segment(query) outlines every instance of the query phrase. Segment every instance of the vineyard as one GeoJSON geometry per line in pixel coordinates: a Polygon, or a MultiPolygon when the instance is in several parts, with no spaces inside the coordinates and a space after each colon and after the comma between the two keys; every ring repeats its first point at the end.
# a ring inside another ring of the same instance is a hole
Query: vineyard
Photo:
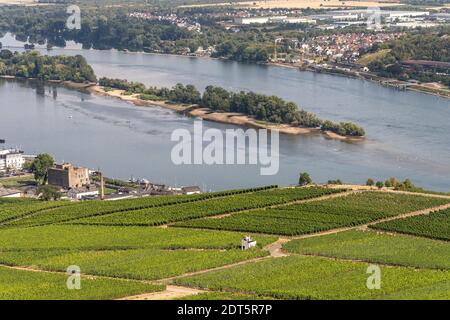
{"type": "Polygon", "coordinates": [[[380,290],[368,290],[365,285],[367,277],[367,263],[340,261],[316,257],[293,256],[285,258],[266,260],[246,265],[175,280],[177,284],[211,289],[219,291],[238,292],[274,297],[280,299],[418,299],[426,297],[428,299],[450,299],[450,271],[422,270],[416,270],[412,268],[394,267],[382,267],[383,284],[380,290]]]}
{"type": "Polygon", "coordinates": [[[70,202],[66,201],[47,202],[37,201],[18,201],[6,202],[0,205],[0,224],[3,224],[9,221],[23,217],[41,212],[47,211],[51,209],[56,211],[56,208],[61,208],[70,205],[70,202]]]}
{"type": "Polygon", "coordinates": [[[84,202],[21,200],[0,200],[0,299],[110,299],[140,294],[163,296],[173,285],[184,286],[182,299],[212,300],[305,299],[450,299],[450,228],[450,209],[431,213],[422,210],[434,208],[450,203],[450,198],[378,191],[350,191],[320,187],[282,188],[268,187],[220,192],[188,196],[160,196],[117,201],[88,201],[84,202]],[[66,270],[69,265],[79,266],[82,274],[82,290],[66,290],[66,270]],[[381,268],[382,285],[380,290],[367,290],[367,267],[373,263],[381,268]],[[239,249],[243,236],[250,236],[257,241],[256,247],[246,250],[239,249]],[[207,290],[193,297],[191,287],[207,290]],[[312,237],[285,237],[315,233],[312,237]],[[407,218],[403,214],[424,214],[407,218]],[[342,228],[356,226],[351,231],[342,228]],[[386,217],[394,220],[382,222],[386,217]]]}
{"type": "Polygon", "coordinates": [[[178,223],[173,226],[188,227],[212,229],[242,231],[288,235],[297,235],[322,231],[337,228],[363,224],[387,217],[441,205],[449,202],[450,200],[411,195],[404,195],[373,192],[366,192],[347,196],[300,204],[289,205],[272,209],[260,210],[237,214],[218,219],[200,219],[178,223]]]}
{"type": "Polygon", "coordinates": [[[18,226],[34,226],[69,221],[80,218],[115,213],[121,214],[121,213],[135,210],[136,211],[173,205],[184,203],[189,203],[204,200],[243,194],[276,188],[276,186],[267,186],[267,187],[219,192],[184,196],[186,195],[173,196],[147,197],[117,201],[92,201],[79,203],[55,210],[47,211],[43,210],[35,211],[38,213],[11,223],[11,225],[18,226]]]}
{"type": "Polygon", "coordinates": [[[0,253],[0,264],[13,265],[32,265],[44,270],[59,271],[64,272],[69,265],[75,264],[81,268],[83,273],[94,275],[143,280],[154,280],[221,266],[240,261],[269,255],[266,251],[258,250],[241,251],[237,249],[227,250],[188,250],[132,249],[122,250],[76,251],[47,250],[43,252],[31,251],[12,251],[0,253]]]}
{"type": "MultiPolygon", "coordinates": [[[[20,236],[16,236],[19,229],[12,228],[0,230],[0,252],[11,251],[29,251],[33,250],[41,252],[48,250],[109,250],[149,248],[170,249],[233,249],[239,247],[242,234],[231,232],[217,232],[206,230],[194,230],[174,228],[165,228],[118,227],[69,225],[50,225],[46,226],[20,229],[20,236]]],[[[274,236],[257,236],[258,243],[261,247],[276,240],[274,236]]]]}
{"type": "Polygon", "coordinates": [[[59,225],[46,226],[21,229],[21,237],[13,237],[15,229],[6,229],[0,232],[0,264],[9,265],[32,265],[44,270],[63,271],[70,265],[75,264],[81,268],[84,273],[96,275],[136,279],[152,280],[215,267],[240,261],[260,257],[267,256],[268,252],[259,248],[274,241],[273,237],[257,237],[259,245],[255,250],[245,251],[238,250],[242,235],[230,232],[222,233],[207,231],[198,232],[190,230],[130,227],[106,227],[59,225]]]}
{"type": "Polygon", "coordinates": [[[66,284],[67,276],[64,274],[40,273],[21,270],[16,270],[4,267],[0,267],[0,300],[14,300],[29,299],[34,300],[38,299],[63,300],[82,300],[91,299],[95,300],[112,299],[124,296],[137,294],[144,291],[147,292],[164,290],[164,286],[139,282],[114,279],[107,279],[97,278],[95,279],[82,277],[82,290],[67,290],[66,284]]]}
{"type": "Polygon", "coordinates": [[[380,234],[374,231],[360,231],[353,230],[345,232],[304,239],[294,240],[284,245],[284,249],[289,252],[310,255],[315,255],[339,258],[344,259],[368,261],[376,263],[406,266],[422,268],[450,270],[450,245],[443,241],[438,241],[425,238],[421,238],[398,234],[394,235],[386,234],[380,234]]]}
{"type": "Polygon", "coordinates": [[[411,217],[411,218],[395,220],[388,222],[377,224],[371,227],[375,229],[398,232],[408,234],[450,241],[450,209],[448,209],[432,213],[426,216],[411,217]]]}
{"type": "Polygon", "coordinates": [[[334,193],[342,192],[342,190],[337,190],[321,188],[290,188],[286,189],[274,189],[261,191],[245,194],[239,194],[221,198],[214,198],[209,200],[197,201],[193,203],[184,203],[170,206],[123,212],[118,212],[111,214],[92,217],[73,221],[72,223],[106,225],[117,225],[154,226],[179,221],[223,214],[264,207],[317,197],[334,193]]]}

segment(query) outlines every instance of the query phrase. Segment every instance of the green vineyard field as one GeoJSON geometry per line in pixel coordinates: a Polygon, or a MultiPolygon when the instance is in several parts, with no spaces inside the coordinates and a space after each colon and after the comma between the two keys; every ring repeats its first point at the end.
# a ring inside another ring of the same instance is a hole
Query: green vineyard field
{"type": "Polygon", "coordinates": [[[164,286],[133,281],[112,279],[81,277],[81,290],[68,290],[66,284],[67,278],[67,274],[44,273],[22,270],[17,270],[4,267],[0,267],[0,300],[82,300],[90,299],[94,300],[113,299],[145,292],[160,291],[164,289],[164,286]]]}
{"type": "Polygon", "coordinates": [[[382,284],[380,290],[369,290],[366,285],[368,264],[359,262],[339,261],[326,258],[298,256],[292,256],[284,258],[271,259],[232,268],[175,280],[177,284],[222,291],[247,293],[283,299],[450,299],[450,271],[423,270],[401,267],[381,267],[382,284]]]}
{"type": "MultiPolygon", "coordinates": [[[[57,249],[72,250],[100,250],[154,248],[165,249],[184,249],[188,248],[207,249],[231,249],[239,247],[242,234],[231,232],[216,232],[208,230],[203,231],[175,228],[155,228],[100,226],[59,225],[47,225],[49,226],[33,227],[20,229],[12,228],[0,230],[0,252],[5,251],[35,250],[41,252],[57,249]]],[[[258,244],[263,246],[277,240],[272,236],[257,236],[258,244]]]]}
{"type": "Polygon", "coordinates": [[[288,252],[311,255],[316,255],[346,259],[368,261],[376,263],[435,269],[450,270],[450,244],[443,241],[438,241],[425,238],[420,238],[398,234],[380,234],[374,231],[360,231],[352,230],[335,234],[296,240],[291,241],[282,247],[288,252]]]}
{"type": "Polygon", "coordinates": [[[72,223],[106,225],[121,225],[154,226],[179,221],[234,212],[251,209],[264,207],[281,204],[294,201],[307,199],[335,193],[342,192],[342,190],[338,190],[321,188],[288,188],[286,189],[274,189],[239,195],[234,195],[226,197],[189,203],[179,204],[168,207],[152,208],[126,212],[122,212],[82,219],[75,221],[72,223]]]}
{"type": "Polygon", "coordinates": [[[131,199],[116,201],[91,201],[78,203],[56,210],[47,211],[43,210],[32,216],[12,222],[10,225],[17,226],[32,226],[63,222],[85,217],[109,214],[112,213],[121,213],[135,210],[135,211],[152,208],[174,205],[184,203],[189,203],[207,199],[211,199],[230,196],[232,195],[243,194],[276,188],[276,186],[267,186],[258,188],[238,190],[234,190],[219,192],[194,195],[164,196],[145,197],[141,198],[131,199]]]}
{"type": "Polygon", "coordinates": [[[175,226],[211,229],[242,231],[273,234],[296,235],[318,232],[331,229],[358,225],[371,222],[383,218],[447,204],[450,200],[412,195],[405,195],[377,192],[365,192],[358,194],[300,204],[289,205],[272,209],[260,210],[237,214],[217,219],[198,219],[175,224],[175,226]]]}
{"type": "Polygon", "coordinates": [[[414,235],[432,238],[433,239],[450,240],[450,209],[447,209],[422,216],[406,218],[382,223],[371,226],[373,228],[382,230],[399,232],[414,235]]]}
{"type": "Polygon", "coordinates": [[[38,201],[23,200],[19,201],[5,202],[0,206],[0,225],[12,220],[28,216],[28,215],[37,214],[41,212],[60,209],[67,206],[74,206],[68,201],[62,201],[48,202],[38,201]]]}

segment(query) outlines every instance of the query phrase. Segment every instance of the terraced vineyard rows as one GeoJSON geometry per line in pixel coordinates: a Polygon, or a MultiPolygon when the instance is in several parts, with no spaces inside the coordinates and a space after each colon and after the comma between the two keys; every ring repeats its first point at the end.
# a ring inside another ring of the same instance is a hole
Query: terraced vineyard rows
{"type": "MultiPolygon", "coordinates": [[[[336,193],[345,191],[314,187],[259,190],[245,190],[207,195],[149,198],[115,202],[85,202],[52,209],[45,208],[8,224],[0,230],[0,299],[109,299],[163,290],[162,286],[134,281],[164,279],[164,283],[216,290],[200,294],[197,299],[256,299],[260,298],[289,299],[450,299],[450,266],[447,258],[450,254],[449,242],[407,235],[355,230],[290,241],[262,233],[294,235],[363,224],[394,216],[397,220],[378,224],[383,228],[401,232],[411,231],[417,234],[441,238],[449,234],[448,221],[450,209],[415,218],[399,219],[398,215],[436,207],[449,203],[449,199],[385,192],[336,193]],[[82,280],[83,290],[66,290],[67,275],[63,273],[69,265],[79,265],[82,273],[96,275],[82,280]],[[382,271],[382,286],[380,290],[368,290],[366,286],[368,265],[373,263],[378,264],[382,271]],[[246,251],[237,250],[244,235],[251,235],[258,243],[257,247],[246,251]],[[295,201],[316,198],[324,195],[332,195],[324,199],[302,202],[295,201]],[[20,266],[42,269],[35,272],[24,270],[20,266]],[[102,278],[98,276],[133,279],[130,281],[102,278]],[[155,226],[167,222],[177,222],[163,228],[155,226]],[[53,271],[61,274],[42,272],[44,270],[53,271]]],[[[59,204],[35,201],[21,202],[1,201],[0,212],[6,213],[6,209],[22,214],[27,206],[42,206],[59,204]]],[[[159,296],[166,297],[170,289],[159,296]]],[[[188,293],[195,290],[184,288],[188,293]]]]}
{"type": "Polygon", "coordinates": [[[137,210],[160,207],[184,203],[189,203],[207,199],[212,199],[239,194],[243,194],[276,188],[278,186],[266,186],[266,187],[238,190],[234,190],[219,192],[185,196],[175,196],[147,197],[117,201],[92,201],[73,204],[70,206],[56,210],[48,211],[42,211],[37,214],[21,220],[12,223],[11,225],[18,226],[30,226],[43,225],[53,223],[63,222],[80,218],[85,217],[108,214],[118,212],[118,213],[137,210]]]}
{"type": "Polygon", "coordinates": [[[271,259],[232,268],[174,280],[176,284],[222,291],[237,292],[267,296],[282,299],[450,299],[450,271],[426,270],[417,270],[413,268],[397,267],[381,267],[382,283],[380,290],[368,290],[366,286],[368,264],[364,263],[344,261],[338,261],[326,258],[298,256],[291,256],[285,258],[271,259]]]}
{"type": "Polygon", "coordinates": [[[23,201],[6,202],[0,206],[0,224],[4,223],[8,221],[29,215],[34,214],[45,211],[50,209],[57,210],[54,208],[61,208],[72,204],[68,201],[45,202],[39,201],[21,200],[23,201]]]}
{"type": "Polygon", "coordinates": [[[392,231],[414,235],[427,237],[435,239],[450,240],[450,209],[440,211],[431,213],[427,215],[395,220],[374,225],[370,228],[388,231],[392,231]]]}
{"type": "Polygon", "coordinates": [[[345,232],[303,239],[293,240],[285,244],[282,248],[288,252],[295,253],[313,255],[368,261],[376,263],[397,265],[424,268],[450,270],[450,243],[424,238],[415,237],[407,235],[397,234],[392,235],[373,231],[367,231],[351,230],[345,232]]]}
{"type": "Polygon", "coordinates": [[[300,200],[308,199],[325,195],[342,192],[342,190],[318,188],[298,188],[276,189],[251,193],[243,195],[234,195],[228,197],[175,205],[169,207],[151,208],[147,209],[116,213],[77,220],[72,223],[107,225],[124,225],[147,226],[154,226],[189,219],[235,212],[245,210],[265,207],[300,200]]]}
{"type": "Polygon", "coordinates": [[[227,232],[220,232],[165,228],[119,227],[68,225],[48,225],[46,226],[15,229],[11,228],[0,230],[0,264],[19,266],[33,266],[41,269],[55,271],[65,271],[68,265],[78,265],[84,274],[90,274],[124,278],[153,280],[216,267],[245,260],[267,256],[268,252],[261,248],[277,239],[273,237],[263,236],[257,236],[258,246],[252,250],[244,251],[239,250],[242,234],[227,232]],[[19,230],[20,237],[16,236],[19,230]]]}
{"type": "Polygon", "coordinates": [[[129,249],[125,250],[110,250],[90,251],[68,250],[48,250],[44,252],[34,251],[16,251],[0,252],[0,264],[36,266],[41,269],[64,272],[70,264],[79,266],[83,273],[95,275],[141,280],[155,280],[225,265],[249,259],[267,256],[268,252],[259,249],[243,251],[238,249],[228,250],[171,250],[149,249],[129,249]]]}
{"type": "MultiPolygon", "coordinates": [[[[242,234],[231,232],[217,232],[209,230],[195,230],[175,228],[147,228],[135,227],[103,226],[59,225],[47,225],[39,227],[32,227],[23,229],[9,228],[0,230],[0,252],[11,251],[28,251],[33,250],[41,252],[48,250],[109,250],[149,248],[168,249],[186,249],[190,248],[201,249],[231,249],[239,247],[242,234]]],[[[274,236],[257,236],[258,245],[262,247],[276,240],[274,236]]]]}
{"type": "Polygon", "coordinates": [[[241,213],[218,219],[199,219],[177,223],[173,226],[226,230],[266,233],[270,234],[297,235],[318,232],[331,229],[358,225],[401,214],[438,206],[450,202],[450,200],[412,195],[405,195],[377,192],[364,192],[364,193],[301,204],[296,204],[270,209],[241,213]]]}
{"type": "Polygon", "coordinates": [[[67,275],[63,274],[43,273],[24,270],[17,270],[4,267],[0,267],[0,300],[50,300],[111,299],[127,296],[144,292],[151,292],[164,290],[164,286],[147,283],[114,279],[94,278],[96,279],[81,277],[82,290],[68,290],[66,286],[67,275]]]}

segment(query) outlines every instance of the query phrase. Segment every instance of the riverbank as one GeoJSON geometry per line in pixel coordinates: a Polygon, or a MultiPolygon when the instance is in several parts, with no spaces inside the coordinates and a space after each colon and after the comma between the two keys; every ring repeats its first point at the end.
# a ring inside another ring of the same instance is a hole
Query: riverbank
{"type": "MultiPolygon", "coordinates": [[[[348,72],[343,70],[337,70],[321,68],[301,67],[301,66],[277,62],[258,63],[252,62],[252,64],[292,69],[317,73],[321,73],[365,80],[375,83],[379,85],[397,88],[388,84],[394,81],[398,81],[405,90],[423,93],[449,99],[450,97],[450,89],[446,89],[430,88],[427,83],[423,84],[416,84],[412,85],[406,82],[402,82],[398,80],[389,78],[383,78],[374,74],[355,71],[348,72]]],[[[170,56],[187,58],[192,59],[207,59],[240,62],[234,60],[217,57],[212,57],[205,55],[191,55],[171,53],[150,52],[140,51],[134,51],[111,49],[111,51],[121,52],[127,54],[139,54],[161,56],[170,56]]],[[[65,50],[81,50],[102,51],[106,51],[99,49],[79,49],[61,48],[65,50]]],[[[20,46],[12,46],[4,45],[3,49],[14,48],[23,48],[20,46]]],[[[45,48],[37,48],[37,50],[45,50],[45,48]]]]}
{"type": "Polygon", "coordinates": [[[209,121],[228,124],[260,129],[276,130],[283,134],[294,135],[304,135],[323,134],[326,138],[349,142],[361,142],[365,140],[365,137],[360,137],[342,136],[332,132],[327,131],[323,132],[318,128],[314,128],[296,127],[285,124],[276,124],[259,121],[245,114],[225,112],[215,112],[207,108],[200,107],[195,105],[187,105],[172,103],[165,101],[144,100],[139,98],[139,94],[124,95],[124,90],[109,90],[97,85],[87,87],[89,92],[99,95],[116,98],[128,102],[132,103],[137,106],[157,106],[173,110],[180,113],[200,118],[209,121]]]}
{"type": "Polygon", "coordinates": [[[318,68],[313,68],[309,67],[303,68],[300,66],[275,62],[269,62],[268,65],[275,67],[294,69],[301,71],[305,71],[317,73],[323,73],[336,76],[340,76],[349,78],[365,80],[384,86],[391,87],[400,90],[406,90],[437,96],[444,98],[450,99],[450,89],[431,87],[432,83],[414,84],[398,80],[397,79],[380,77],[374,74],[366,72],[348,71],[338,69],[318,68]]]}

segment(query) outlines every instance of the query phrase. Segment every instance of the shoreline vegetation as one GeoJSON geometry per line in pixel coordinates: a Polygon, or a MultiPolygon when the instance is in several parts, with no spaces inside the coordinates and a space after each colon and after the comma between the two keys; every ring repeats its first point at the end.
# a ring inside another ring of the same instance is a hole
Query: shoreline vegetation
{"type": "Polygon", "coordinates": [[[174,110],[179,112],[211,121],[272,130],[277,130],[281,133],[294,135],[323,133],[328,138],[350,141],[363,141],[365,137],[364,129],[350,122],[335,123],[327,120],[322,120],[313,114],[298,108],[295,103],[285,101],[279,97],[262,95],[251,92],[229,92],[221,87],[207,86],[202,96],[194,86],[178,84],[171,89],[151,87],[147,88],[144,84],[117,79],[101,78],[98,86],[90,87],[89,91],[99,94],[114,97],[142,106],[149,105],[155,105],[174,110]]]}
{"type": "Polygon", "coordinates": [[[12,53],[8,50],[1,50],[0,55],[0,76],[7,78],[35,79],[51,82],[60,82],[64,85],[77,89],[84,89],[84,87],[92,87],[87,91],[115,97],[132,102],[136,105],[155,105],[171,109],[181,113],[212,121],[272,130],[277,130],[281,133],[292,134],[307,134],[322,133],[328,138],[352,141],[361,141],[365,135],[364,129],[350,122],[343,122],[337,123],[327,120],[321,120],[315,115],[301,109],[293,102],[288,102],[276,96],[268,96],[251,92],[230,92],[220,87],[207,86],[202,95],[193,85],[176,84],[172,89],[167,88],[147,87],[141,83],[118,79],[101,78],[96,86],[92,88],[93,84],[97,83],[97,78],[91,66],[86,62],[85,58],[79,55],[73,57],[41,55],[37,52],[12,53]]]}

